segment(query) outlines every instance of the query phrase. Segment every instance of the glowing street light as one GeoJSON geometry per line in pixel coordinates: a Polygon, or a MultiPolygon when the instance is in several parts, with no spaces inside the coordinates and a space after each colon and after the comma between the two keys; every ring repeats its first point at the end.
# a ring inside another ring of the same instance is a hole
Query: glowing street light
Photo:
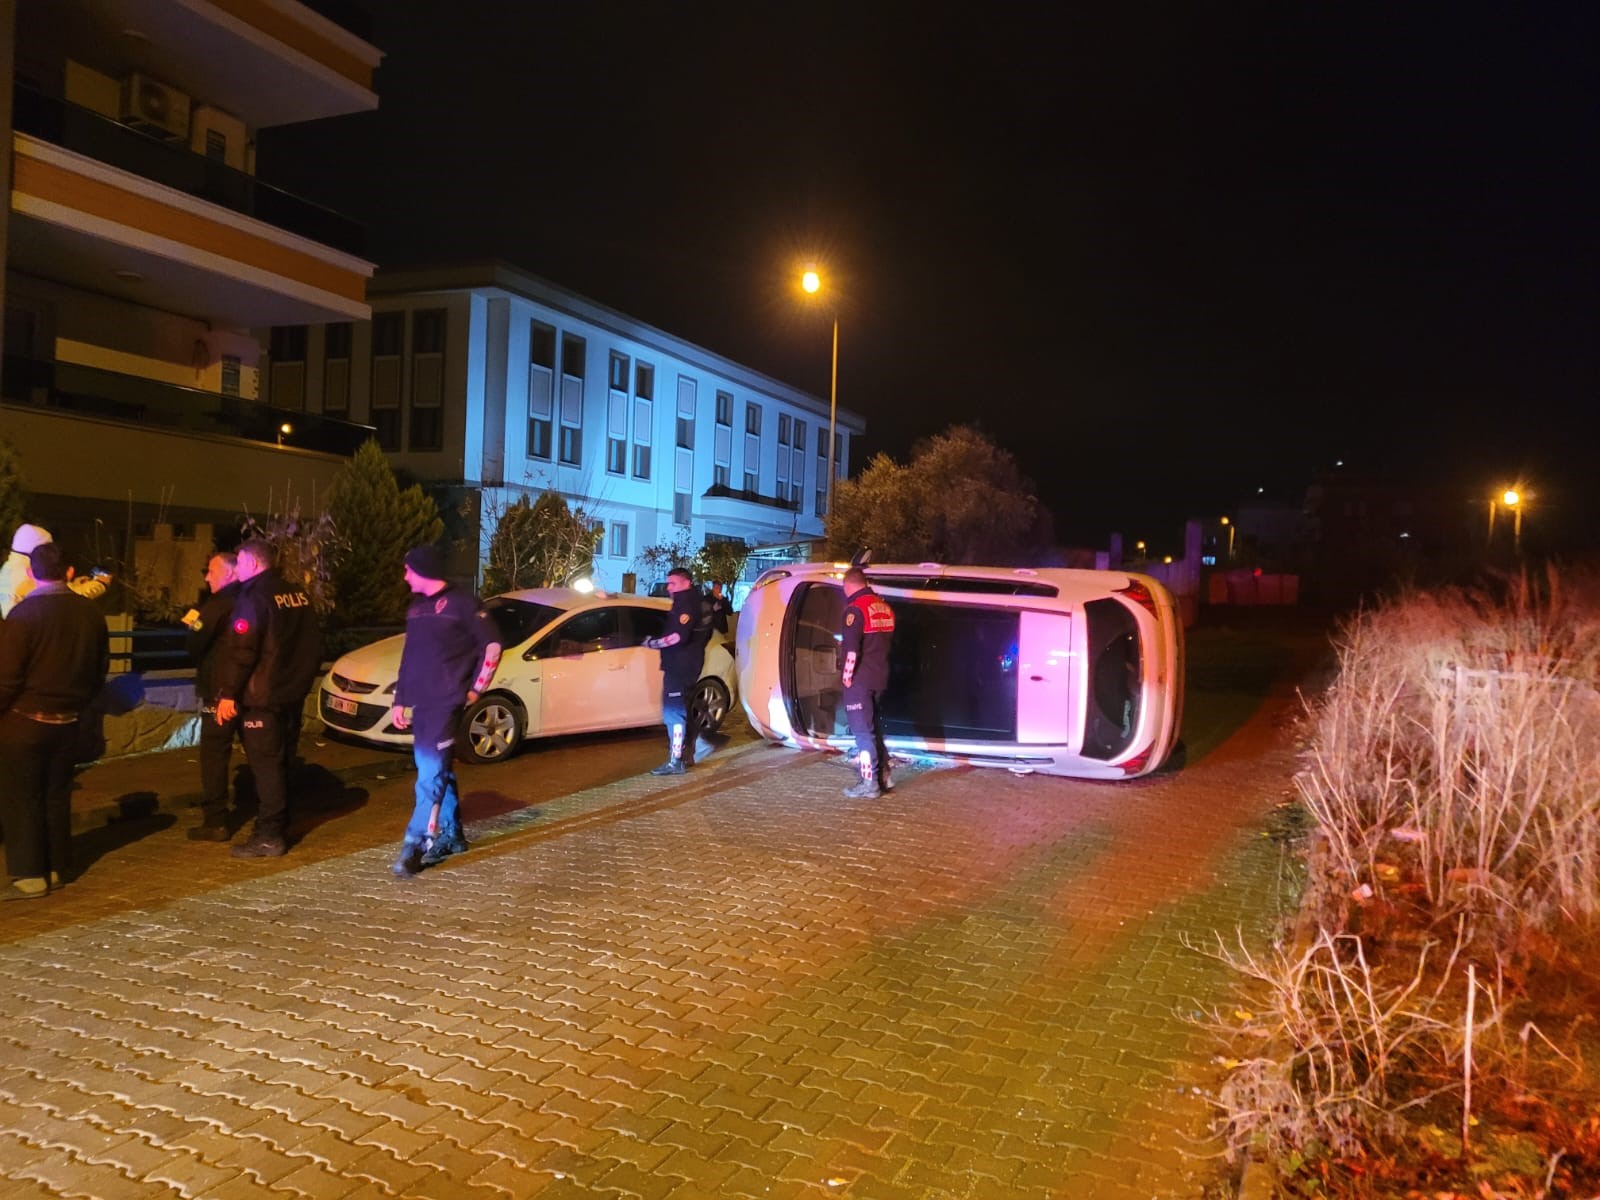
{"type": "Polygon", "coordinates": [[[1522,513],[1527,497],[1515,487],[1509,487],[1489,499],[1489,538],[1492,545],[1497,513],[1497,507],[1501,505],[1512,515],[1513,527],[1514,553],[1520,553],[1520,533],[1522,513]]]}
{"type": "MultiPolygon", "coordinates": [[[[827,510],[831,513],[832,494],[835,486],[834,471],[835,434],[837,402],[837,370],[839,329],[837,304],[833,306],[832,350],[830,378],[830,410],[827,440],[826,469],[826,496],[827,510]]],[[[806,268],[801,277],[801,287],[809,295],[818,295],[823,284],[815,266],[806,268]]]]}

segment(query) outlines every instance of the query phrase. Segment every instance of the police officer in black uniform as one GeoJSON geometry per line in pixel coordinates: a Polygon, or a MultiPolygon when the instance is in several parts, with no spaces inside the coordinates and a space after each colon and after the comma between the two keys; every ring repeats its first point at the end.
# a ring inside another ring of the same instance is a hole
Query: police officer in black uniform
{"type": "Polygon", "coordinates": [[[696,743],[697,730],[693,727],[694,715],[688,701],[702,670],[710,624],[703,596],[687,569],[679,567],[669,571],[666,584],[672,602],[667,630],[661,637],[646,639],[645,646],[660,651],[663,676],[663,720],[669,736],[669,759],[651,771],[653,775],[677,775],[685,773],[696,743]]]}
{"type": "Polygon", "coordinates": [[[848,727],[855,739],[859,782],[843,791],[844,796],[855,798],[874,798],[893,788],[879,714],[880,699],[888,683],[890,646],[894,629],[894,616],[890,606],[869,587],[861,569],[853,567],[844,573],[843,586],[846,601],[842,618],[841,651],[843,658],[841,670],[848,727]]]}
{"type": "Polygon", "coordinates": [[[287,730],[299,727],[294,715],[302,705],[318,670],[321,654],[321,626],[304,587],[286,582],[275,568],[275,547],[263,539],[251,539],[238,548],[236,571],[240,586],[218,663],[216,721],[221,724],[240,718],[240,733],[260,806],[251,838],[231,850],[239,858],[276,857],[285,853],[288,820],[287,763],[291,748],[287,743],[287,730]]]}
{"type": "Polygon", "coordinates": [[[235,576],[236,556],[231,552],[219,552],[209,559],[205,577],[209,592],[207,599],[182,619],[190,631],[185,646],[196,667],[195,689],[200,705],[199,759],[202,788],[202,823],[188,832],[190,840],[220,842],[231,840],[227,822],[229,770],[233,742],[238,732],[238,718],[222,724],[216,720],[218,660],[240,586],[235,576]]]}

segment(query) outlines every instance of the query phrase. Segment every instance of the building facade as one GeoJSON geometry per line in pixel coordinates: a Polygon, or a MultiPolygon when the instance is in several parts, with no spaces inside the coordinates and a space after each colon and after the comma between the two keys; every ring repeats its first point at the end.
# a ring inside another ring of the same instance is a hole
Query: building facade
{"type": "Polygon", "coordinates": [[[368,432],[345,420],[273,411],[259,396],[261,329],[367,318],[366,285],[375,268],[362,257],[364,231],[346,219],[256,179],[255,139],[261,128],[375,109],[372,75],[382,55],[369,42],[363,12],[338,0],[0,0],[0,36],[13,51],[0,59],[10,116],[0,128],[7,150],[9,205],[0,234],[5,270],[1,432],[17,446],[35,507],[28,518],[111,543],[72,551],[132,562],[135,543],[157,523],[197,528],[296,502],[309,505],[368,432]]]}
{"type": "MultiPolygon", "coordinates": [[[[496,515],[520,497],[555,491],[603,526],[595,583],[616,590],[637,570],[643,548],[735,538],[754,548],[820,539],[827,502],[829,403],[508,265],[489,263],[421,271],[381,271],[369,287],[372,319],[273,329],[267,342],[267,398],[276,407],[370,425],[398,471],[433,488],[464,550],[454,567],[469,576],[486,552],[496,515]]],[[[846,477],[852,443],[865,429],[859,415],[839,409],[834,422],[836,478],[846,477]]]]}

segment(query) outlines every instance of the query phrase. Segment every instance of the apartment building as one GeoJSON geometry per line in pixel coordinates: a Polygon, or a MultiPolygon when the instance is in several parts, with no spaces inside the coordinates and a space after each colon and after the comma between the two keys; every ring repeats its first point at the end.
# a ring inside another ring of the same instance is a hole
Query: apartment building
{"type": "MultiPolygon", "coordinates": [[[[714,538],[737,539],[752,547],[804,543],[821,537],[827,505],[829,403],[507,264],[485,263],[415,271],[379,271],[369,289],[372,319],[273,329],[269,337],[266,394],[274,406],[371,426],[398,470],[433,487],[468,551],[456,569],[472,574],[471,546],[485,552],[496,514],[519,497],[551,490],[582,506],[605,530],[595,569],[599,586],[619,589],[642,548],[685,540],[693,549],[714,538]]],[[[834,422],[836,477],[847,476],[852,443],[865,429],[860,416],[841,408],[834,422]]]]}
{"type": "Polygon", "coordinates": [[[265,404],[260,392],[260,330],[368,319],[366,287],[375,267],[363,258],[363,230],[345,218],[256,178],[255,139],[260,128],[375,109],[373,73],[382,55],[369,41],[364,12],[342,0],[0,0],[0,39],[12,42],[0,61],[0,85],[12,103],[0,109],[0,132],[8,148],[9,207],[0,237],[5,269],[0,431],[18,446],[35,505],[29,517],[101,543],[89,550],[117,560],[151,526],[227,521],[296,499],[307,506],[370,431],[342,417],[265,404]]]}

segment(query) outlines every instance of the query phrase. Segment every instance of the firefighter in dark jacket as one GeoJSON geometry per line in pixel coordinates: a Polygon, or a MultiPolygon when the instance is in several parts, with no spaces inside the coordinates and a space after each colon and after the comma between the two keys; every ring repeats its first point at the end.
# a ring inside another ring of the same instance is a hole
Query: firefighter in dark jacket
{"type": "Polygon", "coordinates": [[[0,626],[0,828],[4,835],[7,870],[12,879],[2,892],[4,900],[40,898],[70,879],[70,796],[79,718],[100,690],[108,668],[107,625],[94,603],[68,589],[66,560],[56,545],[46,542],[30,550],[26,571],[30,590],[0,626]]]}
{"type": "Polygon", "coordinates": [[[188,832],[190,840],[220,842],[231,840],[227,819],[230,758],[238,727],[238,718],[222,724],[216,720],[218,659],[223,645],[222,636],[230,625],[239,584],[236,578],[236,555],[231,552],[219,552],[210,558],[204,578],[210,593],[203,603],[185,615],[183,622],[189,630],[185,648],[196,667],[195,689],[200,708],[199,758],[202,789],[202,823],[188,832]]]}
{"type": "Polygon", "coordinates": [[[321,626],[304,587],[286,582],[275,568],[275,547],[263,539],[251,539],[238,548],[235,572],[240,585],[218,660],[216,722],[223,726],[239,717],[240,733],[259,804],[254,830],[248,841],[234,846],[231,854],[239,858],[273,857],[285,854],[288,817],[287,764],[292,748],[287,744],[288,730],[298,727],[298,715],[317,672],[321,655],[321,626]]]}
{"type": "Polygon", "coordinates": [[[686,568],[674,568],[668,575],[666,584],[671,600],[667,629],[662,636],[645,640],[645,646],[660,651],[663,676],[663,721],[669,736],[669,758],[650,772],[655,775],[683,775],[692,759],[696,741],[695,715],[689,699],[702,671],[711,623],[703,597],[686,568]]]}
{"type": "Polygon", "coordinates": [[[892,787],[879,713],[880,699],[888,684],[890,646],[894,629],[894,616],[889,604],[869,588],[862,570],[852,567],[843,576],[845,599],[841,637],[841,672],[848,728],[855,739],[857,767],[861,780],[843,793],[851,798],[875,798],[892,787]]]}

